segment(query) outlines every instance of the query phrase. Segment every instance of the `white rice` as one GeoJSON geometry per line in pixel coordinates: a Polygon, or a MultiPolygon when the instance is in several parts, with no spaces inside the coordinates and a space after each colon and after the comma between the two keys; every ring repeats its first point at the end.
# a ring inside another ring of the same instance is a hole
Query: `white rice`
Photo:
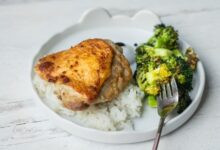
{"type": "Polygon", "coordinates": [[[142,99],[144,95],[136,86],[131,84],[122,92],[118,98],[110,102],[90,106],[88,109],[81,111],[73,111],[68,109],[63,106],[61,102],[54,93],[55,85],[44,81],[37,76],[35,76],[34,80],[34,84],[40,96],[45,103],[53,110],[63,117],[67,118],[67,119],[87,127],[108,131],[125,130],[133,130],[133,124],[132,120],[135,118],[140,117],[142,108],[142,99]]]}

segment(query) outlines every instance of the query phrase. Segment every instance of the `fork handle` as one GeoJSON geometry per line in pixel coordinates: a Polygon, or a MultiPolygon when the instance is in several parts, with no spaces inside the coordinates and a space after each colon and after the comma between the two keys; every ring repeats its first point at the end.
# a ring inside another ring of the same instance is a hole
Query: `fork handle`
{"type": "Polygon", "coordinates": [[[165,119],[165,117],[161,117],[160,120],[159,126],[157,131],[156,138],[155,136],[153,148],[152,150],[153,150],[157,150],[161,135],[161,134],[163,127],[165,119]]]}

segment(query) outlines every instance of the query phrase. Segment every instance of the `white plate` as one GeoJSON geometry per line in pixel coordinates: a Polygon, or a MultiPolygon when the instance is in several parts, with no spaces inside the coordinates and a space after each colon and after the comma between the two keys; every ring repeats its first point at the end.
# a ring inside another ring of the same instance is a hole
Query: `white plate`
{"type": "MultiPolygon", "coordinates": [[[[147,10],[143,10],[139,12],[132,17],[124,16],[111,16],[107,10],[100,8],[87,11],[83,16],[78,23],[70,27],[61,33],[54,35],[49,41],[45,43],[36,55],[33,60],[31,76],[32,81],[34,74],[33,67],[37,60],[43,55],[65,49],[69,48],[72,45],[74,45],[85,39],[92,38],[101,38],[110,39],[116,42],[123,42],[132,46],[136,43],[141,43],[146,42],[148,38],[152,35],[154,25],[161,23],[160,19],[152,12],[147,10]]],[[[135,127],[135,131],[102,131],[94,129],[81,126],[75,123],[60,116],[52,110],[43,102],[41,98],[37,93],[34,87],[33,87],[35,95],[39,102],[45,109],[51,119],[56,124],[60,127],[74,135],[82,137],[91,140],[107,143],[131,143],[145,141],[154,138],[158,124],[159,120],[156,109],[150,108],[145,105],[144,113],[142,117],[134,120],[135,127]]],[[[199,105],[204,88],[205,84],[205,75],[203,67],[201,61],[199,61],[196,72],[194,78],[193,90],[190,94],[193,100],[191,104],[182,114],[178,115],[174,115],[168,118],[164,127],[163,131],[163,135],[167,134],[181,126],[184,123],[191,117],[199,105]]],[[[180,41],[183,50],[190,46],[186,42],[180,41]]],[[[125,55],[129,58],[131,56],[125,55]]]]}

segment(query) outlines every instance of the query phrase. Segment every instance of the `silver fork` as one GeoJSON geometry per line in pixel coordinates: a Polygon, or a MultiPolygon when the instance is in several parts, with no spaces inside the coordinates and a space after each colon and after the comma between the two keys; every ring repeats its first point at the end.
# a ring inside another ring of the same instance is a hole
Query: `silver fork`
{"type": "Polygon", "coordinates": [[[161,86],[161,91],[158,97],[157,96],[158,106],[158,113],[160,116],[160,120],[159,125],[154,142],[153,149],[151,150],[157,150],[161,135],[162,129],[164,125],[164,122],[166,118],[175,108],[178,103],[178,90],[176,82],[174,78],[172,78],[170,83],[165,84],[161,86]]]}

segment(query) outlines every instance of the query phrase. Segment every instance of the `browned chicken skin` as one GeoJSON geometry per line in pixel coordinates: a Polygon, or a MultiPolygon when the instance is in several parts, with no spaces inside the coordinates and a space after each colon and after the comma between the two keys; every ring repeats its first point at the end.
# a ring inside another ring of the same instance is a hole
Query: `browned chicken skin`
{"type": "Polygon", "coordinates": [[[118,96],[121,91],[127,86],[131,79],[131,71],[130,66],[128,62],[120,51],[122,49],[110,41],[99,39],[88,39],[71,48],[67,50],[45,56],[39,60],[35,67],[35,71],[42,79],[55,84],[56,88],[55,93],[58,97],[63,102],[64,106],[70,109],[75,110],[80,110],[84,109],[90,105],[96,103],[98,103],[112,100],[113,99],[118,96]]]}

